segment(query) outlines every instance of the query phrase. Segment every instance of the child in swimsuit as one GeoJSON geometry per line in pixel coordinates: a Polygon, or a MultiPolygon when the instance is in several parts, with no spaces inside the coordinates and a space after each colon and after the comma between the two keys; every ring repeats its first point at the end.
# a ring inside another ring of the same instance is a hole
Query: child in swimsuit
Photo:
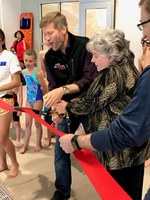
{"type": "MultiPolygon", "coordinates": [[[[27,107],[39,110],[42,110],[43,106],[43,95],[47,92],[47,88],[45,83],[43,74],[39,68],[37,67],[36,66],[36,62],[37,56],[35,51],[31,49],[29,49],[24,52],[24,64],[26,68],[26,69],[23,70],[23,75],[25,79],[26,83],[26,89],[27,93],[26,106],[27,107]]],[[[32,123],[33,119],[30,115],[26,114],[25,134],[24,139],[24,144],[22,148],[21,148],[19,152],[22,154],[28,149],[28,146],[31,134],[32,123]]],[[[36,127],[37,139],[34,152],[35,151],[40,151],[42,147],[41,143],[42,135],[42,125],[38,122],[35,119],[34,121],[36,127]]]]}

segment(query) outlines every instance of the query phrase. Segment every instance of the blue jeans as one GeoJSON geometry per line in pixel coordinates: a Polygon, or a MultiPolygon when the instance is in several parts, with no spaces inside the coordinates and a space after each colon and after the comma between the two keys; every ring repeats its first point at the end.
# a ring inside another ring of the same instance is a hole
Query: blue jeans
{"type": "Polygon", "coordinates": [[[150,200],[150,188],[149,188],[144,198],[144,200],[150,200]]]}
{"type": "MultiPolygon", "coordinates": [[[[62,194],[66,195],[70,195],[71,189],[72,178],[71,175],[71,165],[70,154],[66,154],[62,149],[60,146],[59,140],[59,136],[56,136],[55,151],[55,169],[56,177],[55,184],[56,190],[59,190],[62,194]]],[[[57,129],[63,132],[68,133],[68,124],[66,120],[65,119],[58,125],[57,129]]],[[[86,126],[86,119],[84,118],[80,121],[83,123],[84,127],[86,126]]]]}

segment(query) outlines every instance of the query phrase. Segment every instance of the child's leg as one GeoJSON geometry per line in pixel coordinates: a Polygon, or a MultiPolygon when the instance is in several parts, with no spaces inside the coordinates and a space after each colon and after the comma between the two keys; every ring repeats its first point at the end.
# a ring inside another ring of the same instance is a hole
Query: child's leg
{"type": "MultiPolygon", "coordinates": [[[[13,112],[12,123],[13,128],[15,129],[16,135],[16,146],[19,148],[23,146],[23,144],[21,144],[20,140],[21,132],[21,128],[20,117],[22,113],[19,111],[17,112],[13,112]]],[[[17,94],[20,94],[20,93],[22,89],[22,85],[19,86],[21,87],[16,88],[15,91],[17,93],[14,93],[14,102],[15,100],[14,105],[15,106],[19,106],[18,101],[17,94]],[[19,90],[19,93],[18,92],[19,90]]],[[[20,98],[20,95],[19,96],[20,98]]]]}
{"type": "MultiPolygon", "coordinates": [[[[24,143],[22,147],[19,152],[22,154],[25,153],[25,152],[28,148],[28,146],[31,134],[32,122],[33,120],[31,116],[27,114],[26,115],[26,119],[25,132],[24,139],[24,143]]],[[[31,106],[27,100],[26,107],[31,107],[31,106]]]]}
{"type": "MultiPolygon", "coordinates": [[[[41,141],[42,139],[42,127],[41,123],[40,123],[35,120],[34,122],[36,127],[37,141],[36,142],[35,151],[40,151],[42,147],[41,141]]],[[[33,106],[33,109],[40,110],[42,110],[43,106],[43,104],[42,100],[39,100],[35,102],[33,106]]]]}
{"type": "MultiPolygon", "coordinates": [[[[51,138],[55,136],[55,135],[51,130],[47,128],[47,137],[44,144],[45,147],[49,147],[51,144],[51,138]]],[[[52,125],[54,126],[55,125],[51,124],[52,125]]]]}
{"type": "Polygon", "coordinates": [[[35,120],[35,124],[36,128],[37,139],[35,149],[34,151],[40,151],[42,147],[41,141],[42,139],[42,125],[38,122],[35,120]]]}
{"type": "Polygon", "coordinates": [[[149,159],[145,161],[145,167],[149,167],[150,165],[150,159],[149,159]]]}
{"type": "MultiPolygon", "coordinates": [[[[55,135],[51,130],[47,128],[47,137],[45,139],[44,145],[45,147],[49,147],[51,144],[51,138],[55,136],[55,135]]],[[[51,116],[49,114],[49,110],[51,109],[45,108],[44,109],[46,112],[47,110],[47,113],[44,118],[45,121],[50,124],[54,126],[53,122],[52,124],[51,116]]]]}
{"type": "Polygon", "coordinates": [[[23,143],[22,145],[20,141],[21,133],[21,126],[19,116],[18,117],[17,112],[14,112],[13,114],[12,125],[15,129],[16,135],[16,146],[19,148],[23,146],[23,143]]]}
{"type": "Polygon", "coordinates": [[[15,122],[14,120],[14,124],[16,132],[16,146],[19,148],[23,146],[24,145],[20,142],[21,132],[21,126],[20,122],[15,122]]]}
{"type": "Polygon", "coordinates": [[[9,130],[12,117],[12,113],[10,112],[1,116],[0,117],[0,122],[1,120],[0,127],[0,144],[1,148],[0,150],[0,154],[2,161],[1,159],[2,164],[1,162],[2,167],[7,168],[6,157],[5,159],[6,154],[8,155],[12,163],[12,165],[10,169],[10,171],[8,175],[9,178],[13,178],[13,177],[17,176],[19,169],[19,165],[17,161],[16,156],[15,148],[12,141],[9,138],[9,130]]]}
{"type": "Polygon", "coordinates": [[[4,170],[8,169],[8,167],[6,159],[6,152],[5,152],[3,147],[2,146],[1,144],[0,146],[0,172],[4,171],[4,170]]]}

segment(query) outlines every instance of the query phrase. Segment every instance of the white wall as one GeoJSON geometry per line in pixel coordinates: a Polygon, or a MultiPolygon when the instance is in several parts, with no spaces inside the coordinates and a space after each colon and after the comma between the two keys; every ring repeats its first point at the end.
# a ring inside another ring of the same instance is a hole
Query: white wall
{"type": "MultiPolygon", "coordinates": [[[[43,3],[50,3],[51,1],[51,0],[14,0],[16,1],[8,0],[0,0],[0,11],[2,10],[2,14],[0,13],[0,25],[4,29],[6,36],[7,43],[8,49],[14,39],[13,35],[16,30],[18,30],[19,26],[19,17],[21,12],[32,12],[34,16],[34,20],[33,45],[37,53],[41,50],[41,31],[39,27],[40,17],[40,4],[43,3]],[[4,19],[1,19],[1,15],[2,17],[4,19]]],[[[140,9],[138,5],[139,1],[140,0],[117,0],[117,7],[116,11],[117,15],[116,22],[116,28],[121,29],[125,34],[127,39],[131,41],[131,48],[135,55],[136,56],[135,63],[137,66],[137,60],[140,55],[141,55],[142,51],[140,43],[140,40],[142,36],[142,32],[138,30],[136,25],[139,21],[140,17],[140,9]]],[[[53,2],[58,2],[58,0],[52,0],[52,3],[53,2]]],[[[66,0],[64,1],[68,1],[70,0],[66,0]]]]}
{"type": "Polygon", "coordinates": [[[0,0],[0,28],[2,28],[2,0],[0,0]]]}
{"type": "Polygon", "coordinates": [[[140,43],[142,35],[142,32],[138,30],[137,25],[139,23],[140,17],[140,8],[138,4],[139,2],[139,0],[117,0],[117,9],[116,24],[116,28],[120,29],[124,32],[127,39],[130,40],[131,43],[130,44],[131,48],[135,55],[136,56],[135,61],[136,67],[137,65],[137,60],[140,55],[141,55],[142,51],[141,45],[140,43]]]}
{"type": "Polygon", "coordinates": [[[7,49],[9,49],[13,42],[15,38],[14,39],[14,34],[19,28],[19,24],[20,6],[20,0],[14,0],[16,1],[8,0],[1,0],[0,3],[0,15],[1,15],[0,19],[0,23],[1,27],[5,33],[6,39],[6,43],[7,49]]]}

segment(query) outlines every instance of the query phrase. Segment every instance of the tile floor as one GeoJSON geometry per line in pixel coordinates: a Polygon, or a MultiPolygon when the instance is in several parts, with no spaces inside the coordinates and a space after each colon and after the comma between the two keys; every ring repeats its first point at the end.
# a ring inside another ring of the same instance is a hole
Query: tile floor
{"type": "MultiPolygon", "coordinates": [[[[55,189],[53,184],[54,182],[54,170],[53,161],[54,157],[53,154],[55,139],[52,139],[52,145],[48,148],[42,148],[41,152],[35,153],[34,150],[34,134],[32,134],[30,142],[30,147],[25,154],[19,154],[17,147],[16,149],[18,161],[20,164],[20,173],[16,178],[12,179],[7,179],[7,175],[8,171],[5,171],[0,174],[0,186],[11,196],[13,200],[49,200],[52,196],[55,189]]],[[[80,200],[84,199],[91,200],[98,200],[100,199],[98,195],[88,179],[76,161],[76,160],[72,155],[72,170],[73,176],[72,195],[71,200],[80,200]]],[[[15,134],[14,130],[11,130],[11,136],[13,140],[15,138],[15,134]]],[[[34,132],[34,126],[33,129],[34,132]]],[[[1,199],[1,194],[0,198],[1,199]]]]}

